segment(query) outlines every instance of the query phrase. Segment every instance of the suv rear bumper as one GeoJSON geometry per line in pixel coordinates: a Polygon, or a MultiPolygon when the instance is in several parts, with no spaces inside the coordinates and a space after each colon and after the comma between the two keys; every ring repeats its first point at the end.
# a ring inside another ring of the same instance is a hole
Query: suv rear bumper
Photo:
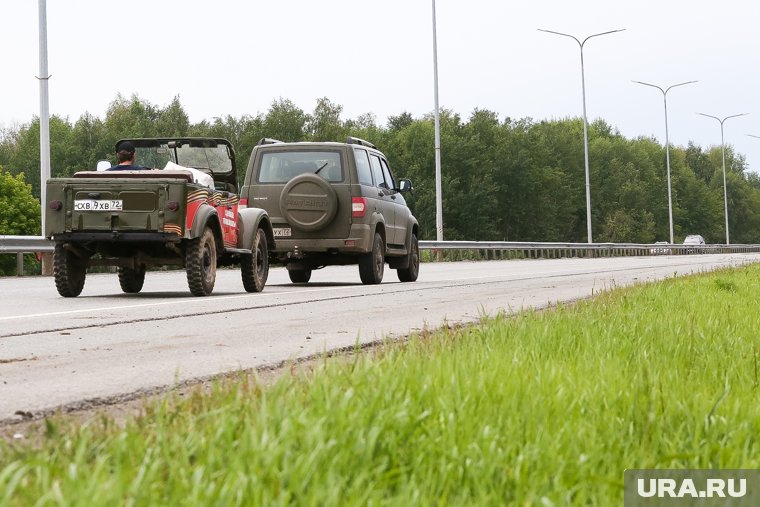
{"type": "Polygon", "coordinates": [[[303,252],[323,252],[336,251],[340,253],[347,253],[364,254],[371,250],[371,232],[369,224],[352,224],[349,233],[348,237],[344,238],[331,239],[321,238],[308,239],[304,238],[298,239],[277,237],[275,240],[275,247],[272,251],[278,253],[293,252],[297,249],[303,252]]]}

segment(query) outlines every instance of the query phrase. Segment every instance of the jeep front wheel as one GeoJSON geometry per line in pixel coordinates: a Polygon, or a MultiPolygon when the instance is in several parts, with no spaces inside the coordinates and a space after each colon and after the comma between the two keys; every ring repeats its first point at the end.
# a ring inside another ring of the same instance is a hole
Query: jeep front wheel
{"type": "Polygon", "coordinates": [[[361,280],[363,284],[378,284],[382,282],[384,271],[384,265],[385,261],[384,254],[384,243],[382,237],[379,233],[375,233],[371,251],[360,256],[359,261],[359,271],[361,280]]]}
{"type": "Polygon", "coordinates": [[[86,262],[82,259],[72,252],[64,248],[63,244],[57,243],[54,250],[53,264],[54,278],[56,287],[59,294],[64,297],[77,297],[81,292],[85,283],[86,273],[86,262]]]}
{"type": "Polygon", "coordinates": [[[217,263],[217,256],[216,243],[213,231],[210,227],[206,227],[200,237],[192,240],[188,244],[185,253],[185,265],[188,284],[191,293],[196,296],[207,296],[211,294],[213,290],[215,282],[217,263]]]}
{"type": "Polygon", "coordinates": [[[253,254],[245,254],[241,256],[241,270],[242,280],[244,287],[247,292],[260,292],[264,289],[268,276],[269,265],[268,252],[268,247],[265,233],[263,229],[259,228],[254,238],[253,244],[251,248],[253,254]]]}
{"type": "Polygon", "coordinates": [[[121,288],[124,293],[139,293],[143,288],[145,277],[145,267],[143,266],[135,269],[124,267],[119,268],[118,273],[118,277],[121,288]]]}

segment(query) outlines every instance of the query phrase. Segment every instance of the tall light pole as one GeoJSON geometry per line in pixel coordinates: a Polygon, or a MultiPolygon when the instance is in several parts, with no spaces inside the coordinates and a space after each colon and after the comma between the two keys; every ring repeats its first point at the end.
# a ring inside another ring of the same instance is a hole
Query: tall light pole
{"type": "Polygon", "coordinates": [[[728,119],[746,115],[750,113],[744,113],[727,116],[721,119],[720,118],[702,113],[697,113],[697,114],[717,120],[720,123],[721,133],[722,169],[723,173],[724,206],[725,223],[726,241],[726,245],[730,245],[729,236],[728,209],[727,211],[727,196],[726,179],[725,158],[724,135],[723,123],[728,119]]]}
{"type": "Polygon", "coordinates": [[[540,31],[571,38],[578,43],[580,50],[582,85],[583,115],[584,139],[585,177],[586,200],[587,222],[587,235],[588,243],[592,243],[591,208],[589,172],[588,135],[588,126],[586,110],[585,83],[585,79],[583,49],[585,44],[589,39],[603,35],[624,31],[626,29],[618,29],[590,35],[581,42],[579,39],[572,35],[554,31],[542,29],[537,29],[540,31]]]}
{"type": "Polygon", "coordinates": [[[670,169],[669,148],[668,120],[667,109],[667,92],[671,89],[676,87],[694,83],[698,81],[690,81],[672,85],[665,89],[653,84],[640,81],[633,80],[633,82],[658,89],[662,92],[664,101],[665,123],[665,135],[666,157],[667,179],[668,204],[669,218],[669,223],[670,243],[674,244],[674,235],[671,188],[671,177],[670,169]]]}
{"type": "Polygon", "coordinates": [[[436,199],[436,236],[438,242],[443,241],[442,201],[441,164],[440,120],[439,115],[438,84],[437,44],[436,19],[435,0],[432,0],[433,34],[433,54],[434,76],[434,105],[435,109],[434,114],[435,138],[435,177],[436,199]]]}
{"type": "Polygon", "coordinates": [[[49,78],[48,71],[47,36],[46,0],[39,0],[38,6],[39,14],[39,58],[40,106],[40,172],[41,218],[41,236],[45,235],[46,184],[48,178],[50,178],[50,154],[49,119],[48,82],[49,78]]]}

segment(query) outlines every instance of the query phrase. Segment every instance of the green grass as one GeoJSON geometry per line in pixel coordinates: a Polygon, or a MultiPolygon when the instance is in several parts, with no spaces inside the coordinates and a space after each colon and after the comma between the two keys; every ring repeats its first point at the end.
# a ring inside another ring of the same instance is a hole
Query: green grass
{"type": "Polygon", "coordinates": [[[325,360],[313,371],[303,371],[265,387],[251,378],[218,383],[211,395],[171,396],[145,407],[145,414],[120,428],[105,417],[80,428],[62,419],[47,422],[44,438],[34,444],[0,443],[0,505],[335,505],[622,505],[625,468],[760,468],[759,345],[755,308],[760,288],[760,266],[751,267],[613,291],[576,305],[494,319],[475,327],[419,336],[342,359],[325,360]]]}

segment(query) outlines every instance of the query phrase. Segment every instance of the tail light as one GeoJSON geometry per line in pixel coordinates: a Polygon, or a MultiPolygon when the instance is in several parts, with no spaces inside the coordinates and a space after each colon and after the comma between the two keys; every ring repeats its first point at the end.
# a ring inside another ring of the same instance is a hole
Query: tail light
{"type": "Polygon", "coordinates": [[[59,200],[54,200],[49,202],[49,208],[54,211],[59,211],[63,208],[63,203],[59,200]]]}
{"type": "Polygon", "coordinates": [[[173,212],[178,210],[179,208],[179,203],[175,201],[169,201],[166,205],[166,207],[168,210],[173,212]]]}
{"type": "Polygon", "coordinates": [[[363,197],[352,197],[352,218],[360,218],[364,217],[366,213],[367,203],[367,199],[363,197]]]}
{"type": "Polygon", "coordinates": [[[248,204],[248,199],[246,198],[242,198],[239,200],[238,207],[240,209],[242,209],[247,208],[248,204]]]}

